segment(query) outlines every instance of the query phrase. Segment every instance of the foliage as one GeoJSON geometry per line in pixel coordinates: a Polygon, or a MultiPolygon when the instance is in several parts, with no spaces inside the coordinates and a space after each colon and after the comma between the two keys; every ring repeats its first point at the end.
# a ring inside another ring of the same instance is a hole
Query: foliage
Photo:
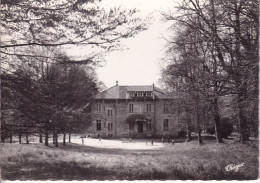
{"type": "Polygon", "coordinates": [[[178,137],[185,137],[187,134],[187,132],[183,131],[179,131],[178,133],[178,137]]]}
{"type": "Polygon", "coordinates": [[[5,136],[10,133],[16,134],[21,133],[37,134],[45,132],[52,133],[62,133],[81,132],[87,128],[90,123],[89,116],[90,110],[89,112],[90,99],[98,90],[97,82],[90,70],[85,70],[86,66],[82,66],[71,64],[62,64],[60,65],[55,63],[49,64],[44,63],[40,64],[26,65],[12,74],[3,71],[2,79],[3,83],[2,96],[4,102],[2,104],[3,112],[2,135],[5,136]],[[10,129],[4,132],[5,127],[6,128],[10,129]]]}
{"type": "MultiPolygon", "coordinates": [[[[84,55],[76,58],[70,58],[70,63],[90,64],[88,63],[97,64],[102,60],[105,53],[116,49],[120,49],[120,40],[131,37],[137,34],[138,32],[146,29],[146,23],[136,16],[137,12],[135,9],[131,10],[125,10],[119,7],[109,8],[102,7],[102,3],[98,0],[64,0],[60,1],[52,0],[27,0],[9,1],[5,0],[1,4],[0,22],[2,27],[1,32],[3,39],[1,43],[1,56],[4,64],[11,64],[10,61],[16,59],[17,57],[30,59],[31,58],[41,59],[43,56],[37,53],[31,54],[27,51],[35,48],[40,49],[43,47],[55,47],[64,50],[79,48],[84,49],[84,55]]],[[[63,63],[63,57],[58,60],[63,63]]],[[[44,55],[45,58],[50,57],[49,55],[44,55]]]]}
{"type": "Polygon", "coordinates": [[[240,141],[248,140],[249,134],[249,126],[252,126],[251,121],[257,121],[256,114],[258,110],[256,107],[258,95],[256,91],[258,91],[258,76],[255,74],[258,69],[258,51],[259,23],[258,1],[242,1],[238,0],[226,2],[221,0],[213,1],[205,1],[185,0],[177,7],[179,15],[168,13],[164,14],[166,20],[176,22],[172,27],[176,36],[170,38],[165,60],[169,63],[164,75],[169,86],[175,86],[178,91],[180,87],[185,86],[200,94],[206,101],[210,102],[210,107],[214,116],[218,142],[222,141],[220,135],[220,98],[224,96],[229,95],[237,99],[236,105],[237,113],[235,113],[239,119],[240,133],[240,141]],[[246,104],[250,105],[252,110],[247,112],[246,104]],[[249,113],[254,114],[254,120],[250,120],[249,113]]]}
{"type": "Polygon", "coordinates": [[[211,134],[211,135],[215,134],[215,126],[212,126],[207,128],[207,133],[211,134]]]}
{"type": "MultiPolygon", "coordinates": [[[[232,124],[230,119],[228,118],[221,118],[221,136],[224,138],[228,138],[229,134],[230,136],[233,131],[233,124],[232,124]]],[[[213,126],[208,128],[207,129],[207,133],[211,134],[211,135],[215,134],[215,126],[213,126]]]]}
{"type": "MultiPolygon", "coordinates": [[[[16,1],[3,0],[1,3],[0,21],[1,25],[1,35],[3,39],[1,41],[1,69],[3,72],[3,126],[0,130],[4,131],[4,125],[11,125],[20,132],[41,133],[45,132],[46,138],[49,132],[54,133],[60,133],[80,131],[84,130],[89,122],[89,111],[90,97],[98,90],[98,86],[105,87],[97,79],[93,67],[99,64],[103,59],[103,55],[108,52],[116,49],[120,49],[120,40],[132,37],[141,31],[147,28],[143,20],[136,16],[137,12],[135,9],[131,10],[125,10],[120,7],[110,8],[103,7],[99,0],[14,0],[16,1]],[[83,56],[69,56],[66,52],[75,50],[79,48],[84,50],[83,56]]],[[[13,129],[9,129],[10,134],[13,129]]]]}
{"type": "Polygon", "coordinates": [[[223,138],[228,138],[229,134],[230,136],[233,131],[233,125],[231,123],[223,122],[221,125],[222,131],[221,129],[221,134],[223,138]]]}

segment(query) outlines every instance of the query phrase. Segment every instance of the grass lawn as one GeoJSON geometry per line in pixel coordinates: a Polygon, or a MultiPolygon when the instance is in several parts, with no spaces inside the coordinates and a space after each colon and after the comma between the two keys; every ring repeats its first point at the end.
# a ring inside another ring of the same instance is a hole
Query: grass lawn
{"type": "Polygon", "coordinates": [[[64,147],[60,145],[59,148],[51,147],[47,147],[42,144],[14,144],[2,143],[0,151],[1,157],[2,180],[188,180],[249,180],[258,178],[258,147],[253,147],[246,144],[236,144],[226,140],[224,144],[217,144],[213,141],[209,141],[205,140],[203,145],[198,146],[196,141],[178,143],[174,144],[166,144],[163,148],[148,150],[137,150],[115,149],[89,147],[77,144],[69,143],[64,147]],[[225,167],[230,164],[237,165],[243,163],[245,164],[237,170],[226,171],[225,167]]]}

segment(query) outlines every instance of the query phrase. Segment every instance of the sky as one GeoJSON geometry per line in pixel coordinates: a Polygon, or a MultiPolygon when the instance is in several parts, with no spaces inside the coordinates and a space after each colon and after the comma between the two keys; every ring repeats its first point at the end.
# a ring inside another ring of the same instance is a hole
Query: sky
{"type": "Polygon", "coordinates": [[[159,84],[158,80],[160,79],[161,61],[164,55],[166,41],[161,37],[166,36],[170,33],[168,29],[170,23],[165,22],[161,21],[162,17],[159,11],[173,11],[175,5],[176,7],[176,1],[170,0],[103,0],[104,6],[108,6],[119,5],[128,9],[133,8],[137,8],[140,12],[140,17],[144,18],[148,15],[153,12],[153,23],[149,26],[148,30],[142,32],[137,35],[133,38],[130,38],[122,42],[127,49],[122,51],[115,51],[108,54],[105,57],[106,62],[103,67],[97,68],[97,73],[99,80],[103,82],[107,86],[105,87],[110,87],[116,84],[116,81],[118,81],[120,85],[151,85],[154,83],[157,87],[159,84]]]}

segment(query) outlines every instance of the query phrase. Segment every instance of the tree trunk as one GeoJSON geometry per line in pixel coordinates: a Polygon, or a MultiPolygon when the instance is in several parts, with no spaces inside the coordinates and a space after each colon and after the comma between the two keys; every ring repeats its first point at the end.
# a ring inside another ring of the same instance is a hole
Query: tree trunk
{"type": "Polygon", "coordinates": [[[199,125],[198,127],[198,141],[200,146],[202,143],[203,143],[201,135],[201,129],[199,125]]]}
{"type": "Polygon", "coordinates": [[[187,128],[187,135],[186,142],[188,142],[192,140],[190,127],[188,125],[187,128]]]}
{"type": "Polygon", "coordinates": [[[5,138],[2,131],[1,134],[1,142],[4,143],[5,142],[5,138]]]}
{"type": "MultiPolygon", "coordinates": [[[[213,44],[217,52],[217,56],[219,60],[220,63],[224,63],[224,60],[223,55],[220,48],[218,38],[217,40],[218,35],[216,18],[214,0],[212,0],[210,1],[211,7],[212,16],[213,30],[213,44]]],[[[213,103],[214,103],[214,111],[215,127],[215,131],[217,143],[222,143],[223,141],[221,135],[220,121],[220,117],[218,107],[218,98],[215,96],[213,103]]],[[[212,57],[214,61],[213,65],[214,71],[213,70],[214,82],[214,92],[216,96],[218,92],[218,85],[217,78],[218,74],[217,73],[217,69],[218,65],[216,60],[214,56],[212,56],[212,57]]]]}
{"type": "Polygon", "coordinates": [[[69,133],[69,143],[71,143],[71,133],[69,133]]]}
{"type": "Polygon", "coordinates": [[[249,140],[250,133],[249,132],[249,128],[247,122],[247,118],[245,113],[246,113],[245,107],[246,107],[243,103],[244,99],[243,94],[239,94],[238,104],[239,112],[239,140],[242,144],[245,141],[249,140]]]}
{"type": "Polygon", "coordinates": [[[216,97],[214,100],[214,111],[215,127],[215,131],[217,143],[223,143],[222,136],[221,136],[220,117],[218,107],[218,100],[216,97]]]}
{"type": "MultiPolygon", "coordinates": [[[[249,127],[248,127],[246,114],[245,105],[244,101],[246,101],[246,96],[248,95],[246,83],[244,80],[242,75],[247,74],[239,72],[238,75],[235,76],[237,85],[236,86],[238,89],[238,99],[239,119],[239,130],[240,132],[239,139],[242,144],[245,140],[249,140],[250,133],[249,131],[249,127]]],[[[241,34],[240,25],[241,27],[240,18],[241,6],[239,6],[235,1],[234,3],[235,23],[234,27],[235,35],[235,55],[237,64],[241,64],[243,62],[241,58],[241,43],[240,45],[241,39],[241,34]]]]}
{"type": "Polygon", "coordinates": [[[63,136],[63,146],[67,145],[66,144],[66,133],[64,133],[63,136]]]}
{"type": "Polygon", "coordinates": [[[42,136],[42,134],[40,134],[39,138],[39,142],[42,143],[43,143],[42,136]]]}
{"type": "Polygon", "coordinates": [[[14,142],[12,140],[13,135],[11,131],[10,134],[10,143],[14,142]]]}
{"type": "Polygon", "coordinates": [[[53,133],[53,144],[56,144],[55,139],[56,141],[55,133],[53,133]]]}
{"type": "Polygon", "coordinates": [[[21,142],[22,134],[21,130],[20,129],[19,132],[19,144],[23,143],[21,142]]]}
{"type": "Polygon", "coordinates": [[[49,145],[48,142],[48,132],[46,128],[45,135],[45,145],[48,146],[49,145]]]}
{"type": "Polygon", "coordinates": [[[26,144],[29,144],[28,133],[27,131],[25,135],[26,135],[26,144]]]}
{"type": "Polygon", "coordinates": [[[55,133],[55,147],[58,147],[58,135],[59,134],[55,133]]]}
{"type": "Polygon", "coordinates": [[[203,142],[201,136],[200,120],[200,118],[199,108],[198,104],[199,106],[198,101],[196,105],[198,106],[196,106],[197,120],[197,127],[198,133],[197,131],[198,135],[198,142],[200,146],[203,142]]]}
{"type": "Polygon", "coordinates": [[[191,116],[189,112],[189,111],[186,110],[187,114],[186,114],[188,119],[187,120],[187,135],[186,142],[190,142],[188,141],[192,140],[191,133],[191,129],[190,125],[191,121],[191,116]]]}
{"type": "Polygon", "coordinates": [[[221,134],[220,122],[220,118],[219,114],[215,114],[214,116],[215,120],[215,131],[217,143],[223,143],[222,137],[221,134]]]}

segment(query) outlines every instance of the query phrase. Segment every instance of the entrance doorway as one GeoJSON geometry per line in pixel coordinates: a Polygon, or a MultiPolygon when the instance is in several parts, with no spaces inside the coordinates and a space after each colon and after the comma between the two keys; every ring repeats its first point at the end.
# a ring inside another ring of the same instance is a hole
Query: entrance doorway
{"type": "Polygon", "coordinates": [[[143,133],[143,122],[141,121],[142,122],[138,122],[138,133],[143,133]]]}

